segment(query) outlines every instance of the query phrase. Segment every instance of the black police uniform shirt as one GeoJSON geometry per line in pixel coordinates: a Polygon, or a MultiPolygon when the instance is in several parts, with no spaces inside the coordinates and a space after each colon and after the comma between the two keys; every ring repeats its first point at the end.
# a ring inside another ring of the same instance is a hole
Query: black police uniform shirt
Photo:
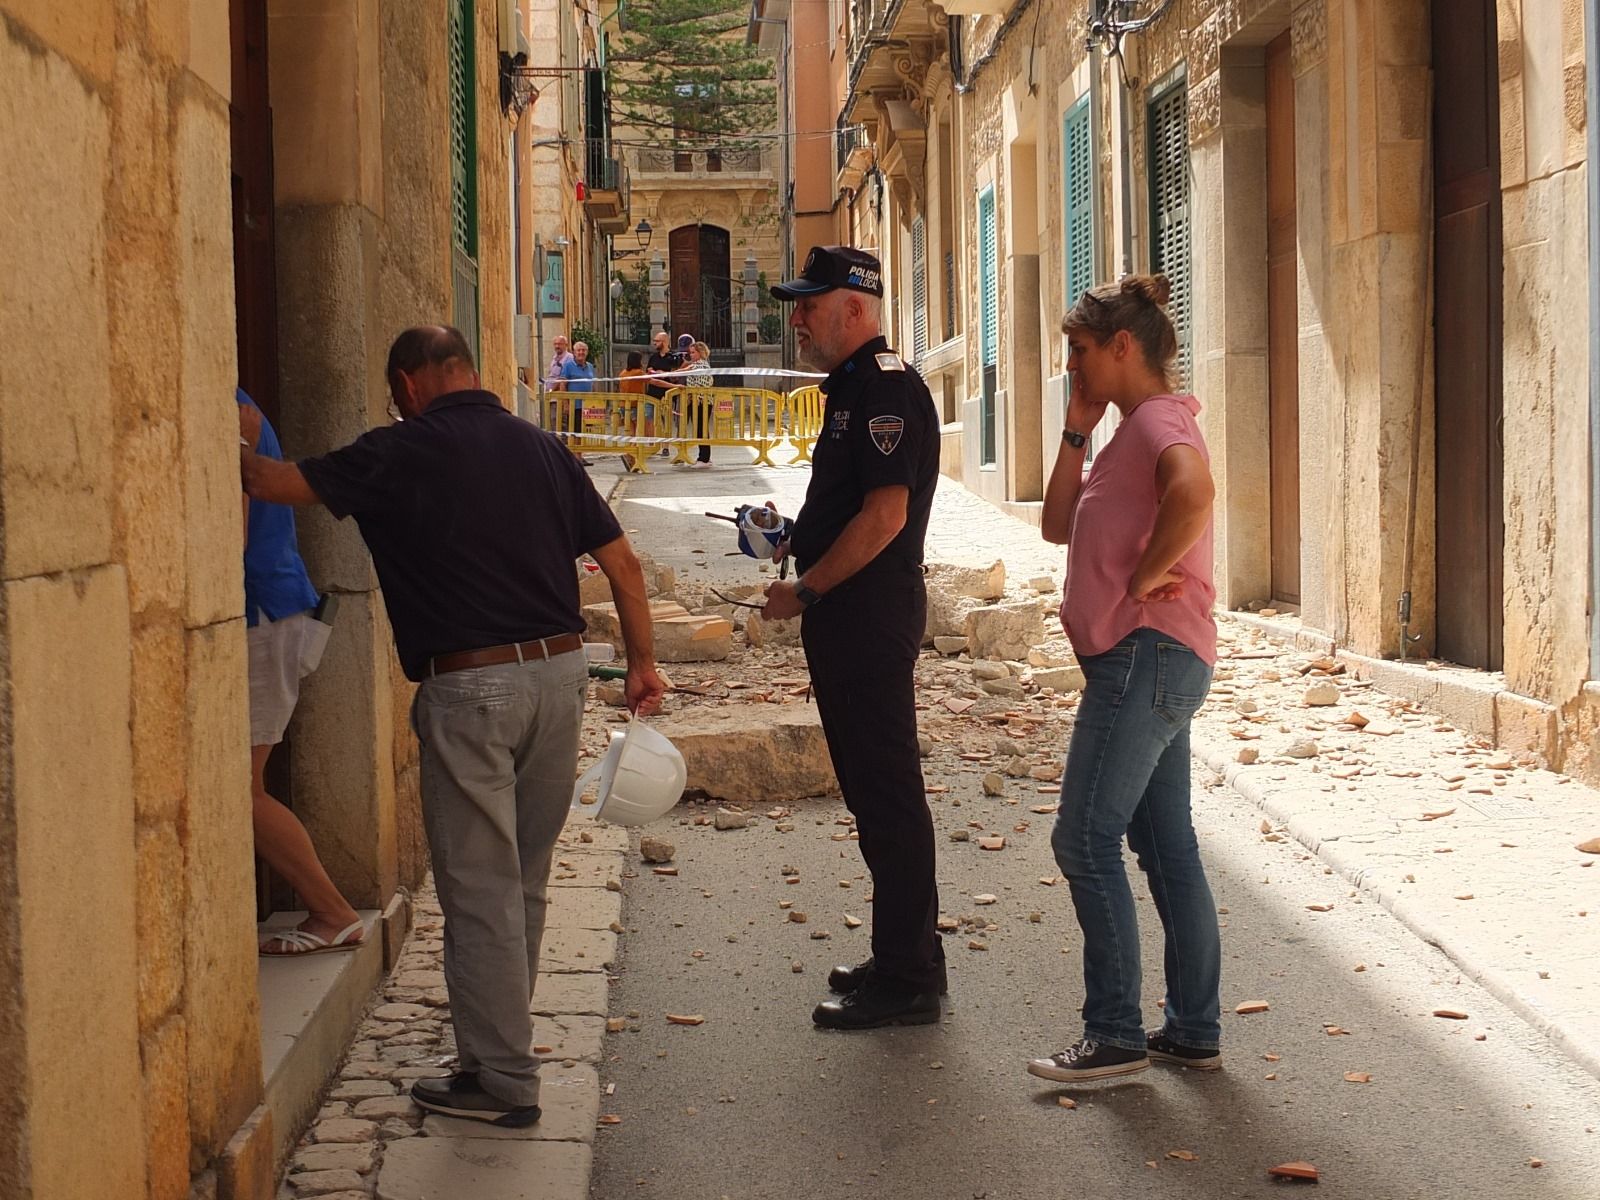
{"type": "Polygon", "coordinates": [[[311,488],[337,518],[354,515],[376,567],[402,667],[413,682],[425,678],[430,657],[583,631],[574,559],[622,536],[619,523],[578,462],[559,439],[506,411],[492,393],[470,389],[438,397],[416,418],[368,432],[345,448],[298,463],[311,488]]]}
{"type": "Polygon", "coordinates": [[[919,374],[890,350],[884,337],[868,341],[820,385],[826,396],[821,432],[812,452],[812,475],[790,544],[801,573],[821,559],[852,518],[861,511],[866,493],[879,487],[901,485],[909,489],[906,524],[864,572],[895,566],[917,567],[921,562],[939,465],[939,423],[930,392],[919,374]]]}

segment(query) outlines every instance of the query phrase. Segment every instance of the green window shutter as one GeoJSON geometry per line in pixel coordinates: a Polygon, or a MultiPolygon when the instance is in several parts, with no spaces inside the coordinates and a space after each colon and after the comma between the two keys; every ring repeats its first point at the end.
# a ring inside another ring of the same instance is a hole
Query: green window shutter
{"type": "Polygon", "coordinates": [[[1063,121],[1063,157],[1065,212],[1065,307],[1070,308],[1085,291],[1094,285],[1095,273],[1095,236],[1092,145],[1089,98],[1086,94],[1066,114],[1063,121]]]}
{"type": "Polygon", "coordinates": [[[1157,94],[1150,104],[1148,122],[1150,174],[1151,270],[1167,275],[1173,287],[1169,309],[1178,337],[1180,386],[1192,386],[1192,289],[1190,244],[1189,167],[1186,88],[1181,82],[1157,94]]]}
{"type": "Polygon", "coordinates": [[[913,361],[919,361],[928,351],[928,304],[925,220],[919,216],[912,222],[911,237],[913,320],[913,361]]]}
{"type": "Polygon", "coordinates": [[[996,253],[995,197],[993,187],[988,187],[980,194],[978,207],[980,299],[981,304],[980,363],[985,366],[998,364],[998,287],[996,253]]]}
{"type": "Polygon", "coordinates": [[[466,337],[476,360],[479,352],[479,316],[477,250],[478,232],[474,20],[472,0],[448,0],[448,68],[451,181],[453,321],[466,337]]]}

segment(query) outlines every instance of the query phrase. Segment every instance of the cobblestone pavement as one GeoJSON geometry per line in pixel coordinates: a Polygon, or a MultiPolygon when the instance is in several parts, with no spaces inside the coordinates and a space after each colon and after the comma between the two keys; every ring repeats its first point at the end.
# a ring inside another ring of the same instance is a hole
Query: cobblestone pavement
{"type": "Polygon", "coordinates": [[[405,1093],[415,1078],[449,1075],[456,1061],[442,966],[442,917],[430,886],[414,899],[415,924],[397,964],[358,1033],[312,1126],[292,1157],[280,1196],[352,1200],[563,1200],[587,1195],[592,1145],[600,1107],[599,1065],[609,1003],[607,971],[616,955],[625,833],[577,813],[568,823],[557,851],[543,961],[531,1009],[536,1048],[543,1058],[540,1122],[526,1130],[510,1130],[422,1113],[405,1093]]]}

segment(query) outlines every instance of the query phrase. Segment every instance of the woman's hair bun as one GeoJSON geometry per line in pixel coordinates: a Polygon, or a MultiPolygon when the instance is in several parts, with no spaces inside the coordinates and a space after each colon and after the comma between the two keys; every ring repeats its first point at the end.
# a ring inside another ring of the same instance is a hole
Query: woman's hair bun
{"type": "Polygon", "coordinates": [[[1159,273],[1154,274],[1134,274],[1124,277],[1121,283],[1121,291],[1125,294],[1138,297],[1158,306],[1165,307],[1170,300],[1172,292],[1171,282],[1166,275],[1159,273]]]}

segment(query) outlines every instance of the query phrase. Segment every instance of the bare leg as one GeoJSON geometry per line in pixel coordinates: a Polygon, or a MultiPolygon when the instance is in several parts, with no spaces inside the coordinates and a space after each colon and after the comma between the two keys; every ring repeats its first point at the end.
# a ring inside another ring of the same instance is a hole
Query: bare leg
{"type": "MultiPolygon", "coordinates": [[[[299,926],[303,930],[329,940],[358,919],[358,915],[334,885],[320,861],[307,831],[295,814],[265,791],[264,768],[272,746],[251,746],[253,825],[256,850],[278,874],[282,875],[307,905],[308,919],[299,926]]],[[[349,940],[360,940],[360,933],[349,940]]]]}

